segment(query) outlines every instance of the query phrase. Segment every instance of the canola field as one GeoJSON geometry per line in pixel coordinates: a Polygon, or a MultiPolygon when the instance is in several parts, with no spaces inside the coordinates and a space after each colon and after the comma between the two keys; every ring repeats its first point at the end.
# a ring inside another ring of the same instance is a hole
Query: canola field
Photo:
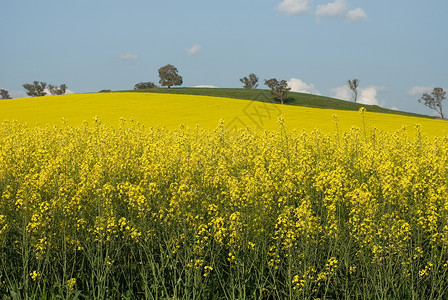
{"type": "MultiPolygon", "coordinates": [[[[448,136],[435,126],[431,130],[428,124],[445,124],[441,121],[419,119],[418,123],[392,131],[381,130],[370,125],[376,117],[363,110],[357,113],[337,112],[338,116],[330,115],[328,129],[294,130],[286,117],[278,117],[269,131],[246,127],[231,127],[223,120],[211,128],[180,125],[173,128],[147,125],[130,119],[117,121],[114,126],[98,118],[75,126],[67,122],[36,126],[17,121],[3,121],[0,125],[0,293],[4,299],[333,299],[446,299],[448,295],[448,136]],[[342,124],[347,113],[360,125],[345,129],[342,124]]],[[[385,119],[379,126],[391,123],[385,119]]]]}
{"type": "Polygon", "coordinates": [[[368,113],[363,120],[356,111],[332,110],[283,105],[274,103],[260,95],[260,99],[268,102],[251,101],[218,97],[153,93],[132,93],[104,93],[82,94],[4,100],[0,101],[0,120],[18,120],[31,126],[60,125],[62,117],[68,125],[79,126],[85,121],[91,123],[92,119],[97,117],[105,124],[117,126],[122,118],[127,120],[134,119],[148,127],[157,126],[162,126],[168,129],[177,129],[182,124],[191,127],[198,125],[203,128],[214,129],[220,120],[224,120],[227,129],[242,128],[277,130],[277,117],[283,116],[287,122],[287,130],[305,130],[309,132],[317,128],[325,133],[331,133],[335,131],[346,132],[353,126],[364,127],[368,130],[373,127],[381,131],[393,132],[407,125],[410,135],[414,133],[413,129],[415,124],[421,124],[425,132],[429,136],[439,135],[448,130],[448,122],[432,119],[377,113],[368,113]],[[339,117],[338,128],[336,128],[333,118],[334,114],[339,117]]]}

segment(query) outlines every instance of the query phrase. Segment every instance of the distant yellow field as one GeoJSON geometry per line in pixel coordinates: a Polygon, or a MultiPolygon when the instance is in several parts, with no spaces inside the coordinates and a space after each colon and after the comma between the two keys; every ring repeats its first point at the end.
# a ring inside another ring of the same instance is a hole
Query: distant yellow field
{"type": "MultiPolygon", "coordinates": [[[[148,126],[164,126],[169,129],[175,129],[181,124],[193,127],[197,125],[206,128],[215,128],[221,118],[229,128],[247,127],[273,130],[277,128],[277,119],[279,115],[283,115],[288,129],[293,129],[310,131],[318,128],[323,132],[334,132],[336,128],[334,115],[337,115],[339,131],[347,131],[353,126],[364,128],[362,115],[358,112],[300,107],[275,104],[268,104],[254,101],[204,96],[159,94],[155,93],[94,93],[32,98],[15,99],[0,101],[0,120],[12,120],[16,119],[29,125],[60,124],[63,117],[70,125],[77,126],[85,120],[90,123],[94,117],[98,116],[102,122],[111,125],[117,125],[121,117],[127,120],[131,118],[148,126]]],[[[444,131],[448,131],[448,122],[421,118],[366,112],[365,117],[365,123],[367,131],[373,127],[383,131],[395,131],[406,125],[411,135],[414,131],[414,124],[420,124],[426,134],[430,136],[441,135],[444,131]]]]}

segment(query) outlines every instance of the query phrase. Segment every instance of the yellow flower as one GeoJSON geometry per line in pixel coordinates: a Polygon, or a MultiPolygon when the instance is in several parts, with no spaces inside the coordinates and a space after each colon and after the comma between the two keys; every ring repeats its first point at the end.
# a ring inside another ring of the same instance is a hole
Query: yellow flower
{"type": "Polygon", "coordinates": [[[73,290],[75,285],[76,285],[76,278],[69,278],[71,279],[67,280],[67,287],[69,290],[73,290]]]}
{"type": "Polygon", "coordinates": [[[41,273],[37,271],[34,271],[30,273],[30,275],[33,281],[35,281],[40,278],[41,274],[41,273]]]}
{"type": "Polygon", "coordinates": [[[202,276],[207,277],[213,269],[213,267],[209,266],[205,266],[204,269],[204,275],[202,276]]]}

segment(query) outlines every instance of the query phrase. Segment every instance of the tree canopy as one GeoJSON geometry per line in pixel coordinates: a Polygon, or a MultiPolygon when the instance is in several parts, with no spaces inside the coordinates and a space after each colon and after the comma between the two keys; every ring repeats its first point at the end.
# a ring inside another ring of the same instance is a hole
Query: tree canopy
{"type": "Polygon", "coordinates": [[[258,81],[259,79],[254,73],[250,73],[248,77],[244,77],[239,80],[244,84],[244,88],[247,89],[255,89],[258,85],[258,81]]]}
{"type": "Polygon", "coordinates": [[[0,89],[0,95],[1,99],[11,99],[10,95],[9,94],[8,90],[4,89],[0,89]]]}
{"type": "Polygon", "coordinates": [[[265,85],[269,87],[271,90],[271,94],[276,98],[280,100],[282,104],[284,104],[284,100],[286,100],[288,91],[292,88],[288,86],[288,84],[286,80],[280,80],[280,81],[275,78],[271,78],[273,79],[265,80],[265,85]]]}
{"type": "Polygon", "coordinates": [[[44,96],[48,93],[45,91],[47,84],[48,83],[35,81],[34,80],[33,84],[28,84],[30,83],[23,84],[23,86],[27,91],[27,95],[33,97],[37,97],[44,96]]]}
{"type": "Polygon", "coordinates": [[[51,95],[62,95],[66,93],[67,86],[65,85],[67,84],[62,84],[58,87],[59,86],[54,86],[50,84],[48,87],[48,89],[51,95]]]}
{"type": "Polygon", "coordinates": [[[141,82],[136,84],[135,83],[134,90],[146,89],[150,89],[157,88],[156,84],[152,82],[141,82]]]}
{"type": "Polygon", "coordinates": [[[182,76],[179,75],[178,72],[177,68],[170,64],[167,65],[162,67],[158,69],[158,71],[160,79],[159,83],[163,86],[167,86],[169,88],[172,86],[178,86],[182,85],[183,81],[182,76]]]}

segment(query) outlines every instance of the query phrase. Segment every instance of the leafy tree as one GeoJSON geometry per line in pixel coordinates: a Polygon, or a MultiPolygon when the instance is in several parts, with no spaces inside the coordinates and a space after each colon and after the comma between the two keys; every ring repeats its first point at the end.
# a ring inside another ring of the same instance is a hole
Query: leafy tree
{"type": "Polygon", "coordinates": [[[67,88],[66,84],[63,84],[58,87],[50,84],[48,87],[48,89],[51,95],[61,95],[65,94],[67,88]]]}
{"type": "Polygon", "coordinates": [[[267,85],[270,89],[271,87],[271,94],[276,98],[280,100],[282,104],[284,104],[284,100],[287,98],[287,94],[291,87],[289,87],[287,81],[285,80],[278,81],[277,79],[273,78],[272,79],[266,80],[265,81],[265,85],[267,85]]]}
{"type": "Polygon", "coordinates": [[[4,89],[0,89],[0,93],[1,99],[12,99],[9,94],[8,90],[4,89]]]}
{"type": "Polygon", "coordinates": [[[168,64],[168,65],[162,67],[158,69],[158,71],[160,79],[159,83],[163,86],[167,86],[169,88],[172,86],[178,86],[182,85],[183,81],[182,76],[181,77],[178,73],[177,67],[176,69],[173,65],[168,64]]]}
{"type": "Polygon", "coordinates": [[[421,103],[425,103],[423,104],[434,110],[439,114],[440,114],[441,118],[444,118],[442,107],[442,101],[446,99],[446,91],[443,90],[443,88],[434,88],[432,92],[431,91],[431,95],[425,92],[419,100],[418,98],[418,102],[421,103]]]}
{"type": "Polygon", "coordinates": [[[33,97],[37,97],[44,96],[48,93],[45,92],[45,89],[47,85],[45,82],[42,82],[34,81],[33,84],[24,84],[23,86],[27,91],[27,95],[33,97]]]}
{"type": "Polygon", "coordinates": [[[150,89],[157,88],[157,86],[152,82],[142,82],[135,84],[134,89],[135,90],[146,89],[150,89]]]}
{"type": "Polygon", "coordinates": [[[239,80],[244,84],[244,88],[247,89],[255,89],[258,85],[258,81],[259,79],[254,73],[250,73],[248,77],[244,77],[239,80]]]}
{"type": "Polygon", "coordinates": [[[357,101],[358,91],[357,89],[359,84],[359,80],[358,79],[354,79],[352,80],[348,80],[347,85],[348,83],[348,86],[353,93],[354,102],[356,103],[357,101]]]}

